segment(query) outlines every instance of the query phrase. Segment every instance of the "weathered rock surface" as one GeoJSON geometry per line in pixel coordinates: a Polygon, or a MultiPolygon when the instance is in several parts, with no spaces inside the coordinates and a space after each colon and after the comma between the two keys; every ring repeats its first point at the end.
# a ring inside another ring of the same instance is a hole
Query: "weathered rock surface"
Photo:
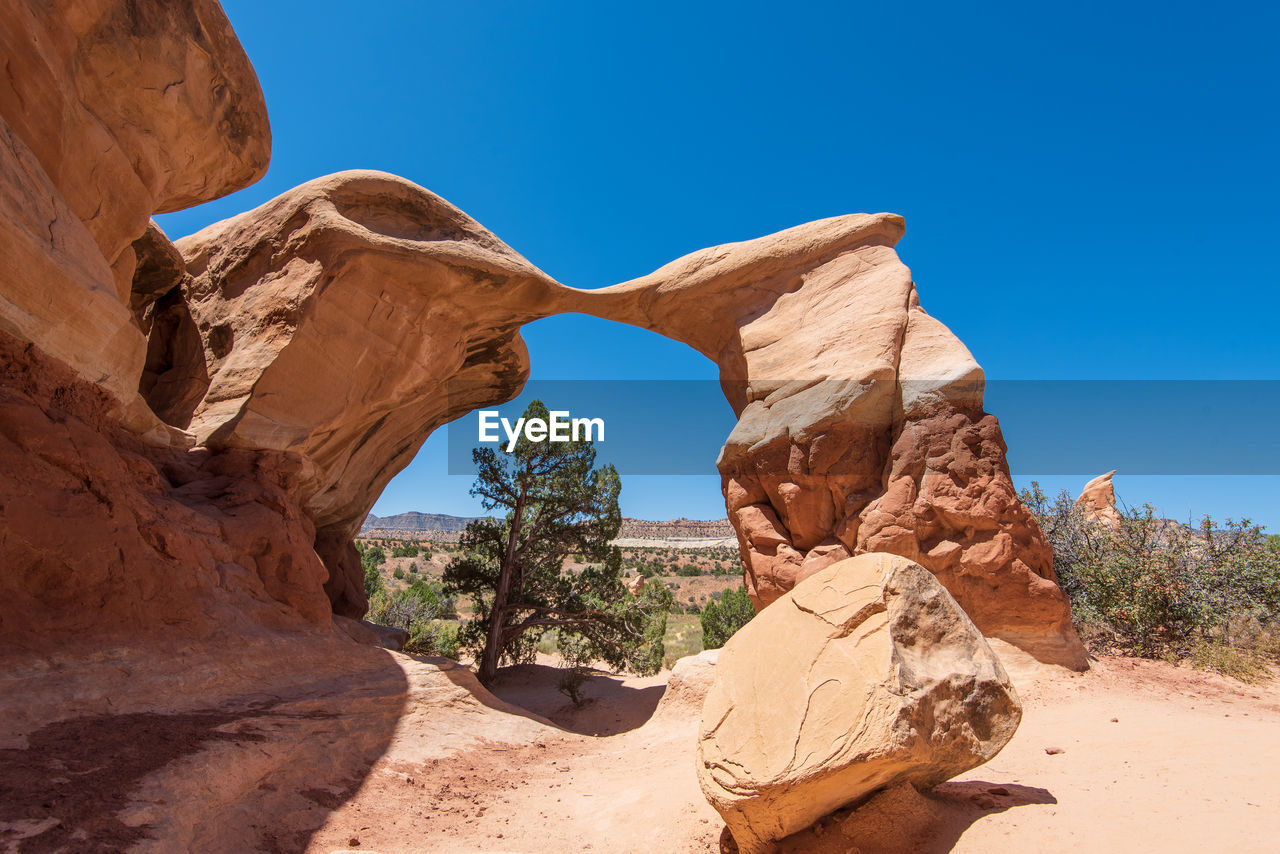
{"type": "Polygon", "coordinates": [[[728,514],[738,534],[748,588],[758,609],[767,606],[802,579],[854,553],[889,552],[911,558],[935,573],[984,633],[1005,639],[1047,661],[1083,668],[1086,657],[1069,619],[1069,604],[1056,583],[1050,550],[1034,520],[1017,499],[1005,460],[1006,450],[997,419],[982,410],[984,374],[964,345],[921,308],[912,276],[892,248],[905,230],[901,216],[878,214],[845,216],[814,222],[755,240],[700,250],[635,281],[580,295],[580,310],[647,328],[692,346],[719,364],[722,386],[739,419],[719,458],[728,514]]]}
{"type": "Polygon", "coordinates": [[[704,705],[698,745],[698,774],[705,795],[721,814],[743,854],[768,851],[774,843],[836,809],[884,787],[904,783],[926,789],[990,759],[1010,740],[1021,718],[1021,705],[1002,667],[976,627],[930,571],[896,555],[873,554],[840,561],[805,579],[734,635],[719,655],[714,683],[704,705]]]}
{"type": "Polygon", "coordinates": [[[1112,470],[1091,480],[1086,484],[1075,503],[1083,510],[1086,521],[1101,524],[1113,529],[1118,527],[1122,519],[1116,507],[1116,500],[1113,480],[1116,470],[1112,470]]]}
{"type": "Polygon", "coordinates": [[[715,681],[719,649],[708,649],[694,655],[681,658],[673,665],[663,695],[654,713],[654,717],[668,717],[681,720],[696,720],[700,715],[703,704],[715,681]]]}
{"type": "Polygon", "coordinates": [[[132,638],[108,647],[82,643],[36,659],[0,649],[0,835],[17,851],[258,852],[303,851],[335,809],[370,777],[405,788],[405,769],[420,775],[435,761],[447,767],[459,752],[503,745],[523,745],[557,736],[560,730],[500,700],[479,685],[470,669],[449,660],[408,657],[352,643],[334,632],[284,634],[249,628],[216,644],[169,631],[164,647],[132,638]]]}
{"type": "Polygon", "coordinates": [[[202,373],[187,370],[192,387],[171,386],[168,398],[200,400],[183,426],[205,447],[285,450],[303,459],[298,497],[317,527],[316,547],[332,572],[328,588],[336,613],[358,617],[365,609],[362,572],[351,542],[387,481],[409,463],[427,436],[437,427],[476,408],[514,398],[529,374],[528,355],[518,330],[523,323],[548,311],[555,291],[568,292],[448,202],[407,181],[382,173],[356,170],[309,182],[258,208],[176,242],[189,274],[182,301],[203,341],[202,373]]]}
{"type": "Polygon", "coordinates": [[[18,0],[0,6],[0,55],[5,57],[5,74],[0,76],[0,205],[4,217],[0,235],[0,328],[41,348],[111,394],[118,413],[134,430],[162,440],[168,435],[138,396],[137,387],[147,346],[129,307],[135,260],[132,243],[144,234],[152,213],[175,210],[221,196],[256,180],[266,169],[271,141],[265,106],[254,72],[218,4],[212,0],[118,2],[114,0],[80,0],[58,4],[18,0]]]}
{"type": "Polygon", "coordinates": [[[39,648],[88,630],[119,636],[179,625],[192,638],[239,630],[253,624],[291,630],[330,625],[330,607],[322,588],[328,573],[312,547],[314,528],[295,500],[301,462],[283,452],[170,448],[143,441],[114,420],[108,396],[35,347],[0,332],[0,579],[0,634],[7,648],[39,648]]]}
{"type": "MultiPolygon", "coordinates": [[[[892,248],[904,226],[893,214],[844,216],[687,256],[639,280],[591,292],[560,286],[451,204],[404,180],[377,172],[347,172],[318,179],[175,244],[149,218],[222,195],[257,179],[266,169],[271,139],[259,83],[214,0],[15,0],[0,9],[0,438],[0,749],[6,752],[5,815],[50,848],[76,844],[81,827],[121,850],[153,831],[157,849],[248,850],[296,846],[363,777],[399,729],[400,755],[418,764],[468,743],[539,738],[547,727],[494,700],[458,665],[395,665],[371,645],[397,640],[355,620],[365,611],[362,571],[351,541],[379,493],[436,427],[469,410],[513,398],[530,372],[520,325],[551,314],[581,311],[650,328],[691,345],[719,364],[726,395],[741,418],[718,461],[753,597],[761,608],[758,650],[738,656],[706,704],[723,710],[701,749],[742,755],[714,765],[734,829],[760,841],[845,791],[903,780],[924,785],[997,750],[1017,722],[1017,704],[985,645],[938,579],[985,630],[1051,661],[1083,661],[1043,538],[1011,490],[998,423],[982,410],[982,373],[963,345],[919,307],[914,284],[892,248]],[[739,769],[767,782],[794,768],[808,769],[804,805],[778,795],[782,819],[760,818],[739,769]],[[781,704],[764,732],[796,735],[789,746],[734,735],[754,690],[781,704]],[[875,675],[873,697],[861,680],[806,681],[852,667],[875,675]],[[66,769],[85,775],[73,799],[52,788],[66,769]],[[926,568],[884,556],[840,560],[863,551],[896,552],[926,568]],[[842,587],[853,567],[882,574],[842,587]],[[280,818],[268,829],[242,820],[246,813],[280,818]],[[791,621],[797,633],[769,637],[768,625],[791,621]],[[342,782],[321,791],[301,788],[312,777],[342,782]],[[836,621],[864,643],[832,637],[836,621]],[[852,714],[863,729],[838,728],[852,714]]],[[[713,652],[678,667],[662,713],[685,713],[716,680],[713,652]]]]}

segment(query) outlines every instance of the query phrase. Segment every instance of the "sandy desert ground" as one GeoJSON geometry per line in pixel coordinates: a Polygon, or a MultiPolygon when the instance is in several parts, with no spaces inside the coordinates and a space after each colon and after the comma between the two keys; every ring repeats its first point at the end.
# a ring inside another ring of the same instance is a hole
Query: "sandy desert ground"
{"type": "MultiPolygon", "coordinates": [[[[1015,665],[1010,667],[1026,708],[1017,737],[991,762],[922,796],[909,789],[889,791],[783,843],[787,852],[1123,852],[1274,852],[1280,828],[1280,683],[1253,686],[1163,663],[1105,657],[1086,674],[1015,665]]],[[[589,705],[576,711],[555,688],[555,672],[542,664],[510,670],[496,687],[499,697],[559,726],[529,720],[523,744],[488,744],[416,762],[399,733],[357,792],[329,815],[306,849],[319,854],[349,850],[391,852],[719,852],[722,824],[698,791],[693,764],[697,703],[660,703],[667,674],[645,679],[599,676],[593,683],[589,705]]]]}
{"type": "MultiPolygon", "coordinates": [[[[0,850],[33,854],[56,852],[382,852],[619,852],[641,854],[720,851],[723,825],[699,792],[694,769],[694,748],[701,701],[688,678],[595,676],[586,706],[577,710],[556,689],[557,671],[546,663],[508,669],[490,694],[458,663],[312,639],[289,648],[248,639],[235,662],[186,655],[177,670],[167,658],[144,659],[109,651],[85,671],[62,665],[0,669],[0,850]],[[50,668],[86,687],[82,698],[52,714],[50,668]],[[286,659],[302,674],[328,667],[328,677],[287,679],[286,659]],[[255,683],[274,687],[246,694],[238,686],[255,683]]],[[[1001,648],[1026,710],[1017,735],[995,759],[924,795],[907,788],[887,791],[783,842],[782,851],[833,854],[889,852],[1272,852],[1280,835],[1280,680],[1257,686],[1159,662],[1104,658],[1083,674],[1036,666],[1001,648]]]]}

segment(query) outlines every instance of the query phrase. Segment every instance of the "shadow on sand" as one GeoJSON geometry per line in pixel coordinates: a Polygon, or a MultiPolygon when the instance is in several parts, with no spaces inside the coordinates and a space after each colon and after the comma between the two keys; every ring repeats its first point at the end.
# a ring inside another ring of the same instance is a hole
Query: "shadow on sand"
{"type": "Polygon", "coordinates": [[[623,684],[625,677],[600,670],[592,670],[582,692],[587,698],[582,706],[576,708],[566,694],[559,691],[558,686],[565,670],[541,664],[524,664],[505,668],[499,671],[491,690],[499,699],[546,719],[563,729],[579,734],[593,736],[611,736],[639,728],[651,718],[665,690],[665,684],[637,687],[623,684]]]}
{"type": "MultiPolygon", "coordinates": [[[[1023,806],[1057,804],[1057,799],[1046,789],[1012,783],[999,784],[983,781],[968,780],[947,782],[923,793],[904,783],[876,794],[862,804],[832,813],[808,829],[788,837],[779,844],[779,854],[894,854],[944,854],[951,851],[968,828],[983,817],[1023,806]]],[[[721,841],[722,852],[736,852],[726,828],[721,841]]]]}
{"type": "MultiPolygon", "coordinates": [[[[353,795],[390,744],[407,697],[405,673],[385,651],[330,643],[332,671],[325,673],[320,662],[306,662],[306,644],[324,643],[314,636],[276,638],[282,663],[293,653],[321,678],[275,680],[265,672],[238,679],[228,673],[217,685],[241,689],[237,693],[209,691],[206,708],[82,714],[50,722],[24,733],[23,746],[0,749],[0,848],[31,854],[69,851],[102,854],[150,845],[157,850],[192,850],[301,852],[332,812],[353,795]]],[[[149,649],[150,663],[139,656],[131,680],[150,686],[161,679],[181,684],[165,667],[173,662],[149,649]]],[[[192,665],[194,672],[228,670],[226,650],[205,649],[211,656],[192,665]]],[[[120,680],[120,694],[127,696],[128,680],[120,680]]]]}

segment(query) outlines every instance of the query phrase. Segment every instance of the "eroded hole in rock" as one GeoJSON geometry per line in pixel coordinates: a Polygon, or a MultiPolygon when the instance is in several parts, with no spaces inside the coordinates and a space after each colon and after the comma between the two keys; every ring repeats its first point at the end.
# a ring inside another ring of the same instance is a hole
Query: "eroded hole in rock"
{"type": "Polygon", "coordinates": [[[232,349],[235,337],[232,327],[228,324],[223,323],[213,326],[208,333],[208,342],[210,350],[214,357],[220,359],[228,355],[232,349]]]}
{"type": "Polygon", "coordinates": [[[184,428],[189,424],[196,407],[204,397],[209,384],[203,343],[180,290],[174,289],[148,307],[149,328],[147,358],[139,385],[139,391],[157,415],[168,424],[184,428]]]}

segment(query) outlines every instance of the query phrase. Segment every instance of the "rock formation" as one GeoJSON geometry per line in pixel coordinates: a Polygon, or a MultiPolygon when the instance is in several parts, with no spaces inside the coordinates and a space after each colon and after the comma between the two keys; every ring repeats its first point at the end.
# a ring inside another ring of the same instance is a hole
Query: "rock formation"
{"type": "Polygon", "coordinates": [[[1010,740],[1021,718],[1021,705],[1000,663],[970,619],[929,571],[900,556],[874,553],[841,561],[806,578],[734,635],[719,654],[714,683],[704,705],[698,745],[698,773],[703,792],[721,814],[743,854],[769,851],[772,844],[836,809],[888,785],[907,783],[925,789],[989,760],[1010,740]]]}
{"type": "Polygon", "coordinates": [[[0,78],[0,252],[0,341],[9,357],[4,375],[5,447],[0,634],[11,636],[44,626],[221,625],[228,619],[217,602],[276,624],[329,628],[328,612],[359,618],[366,606],[353,537],[379,494],[435,427],[474,408],[511,399],[529,374],[520,325],[555,312],[584,312],[649,328],[692,346],[719,364],[725,394],[740,416],[718,463],[754,602],[766,607],[802,579],[851,554],[880,551],[901,554],[932,570],[984,631],[1059,664],[1084,664],[1044,539],[1013,493],[997,420],[982,411],[982,372],[961,343],[921,309],[910,274],[892,249],[904,225],[894,214],[842,216],[684,257],[641,279],[590,292],[557,284],[454,206],[403,179],[376,172],[346,172],[311,181],[249,212],[172,243],[148,218],[235,190],[263,174],[271,144],[266,112],[254,73],[215,1],[79,0],[61,7],[21,0],[0,10],[7,74],[0,78]]]}
{"type": "Polygon", "coordinates": [[[1117,509],[1113,480],[1116,470],[1112,470],[1091,480],[1086,484],[1075,503],[1083,510],[1086,521],[1097,523],[1113,529],[1119,526],[1121,517],[1117,509]]]}
{"type": "Polygon", "coordinates": [[[298,498],[316,525],[316,549],[331,571],[328,591],[337,613],[358,617],[365,609],[362,570],[351,542],[387,481],[409,463],[427,436],[437,427],[476,408],[514,398],[529,374],[528,355],[518,331],[560,287],[456,207],[408,181],[377,172],[346,172],[309,182],[254,210],[212,226],[177,242],[190,277],[183,286],[184,302],[204,345],[198,357],[208,382],[196,377],[198,403],[182,426],[207,447],[274,449],[298,455],[303,463],[298,498]]]}
{"type": "MultiPolygon", "coordinates": [[[[402,667],[352,641],[395,643],[354,620],[367,609],[354,537],[380,492],[434,428],[467,411],[513,398],[530,372],[521,324],[559,312],[583,312],[642,326],[687,343],[714,360],[739,420],[718,462],[752,597],[764,613],[725,650],[707,707],[715,718],[702,741],[708,791],[747,845],[758,844],[854,792],[901,780],[925,786],[995,753],[1017,722],[1017,701],[974,626],[1053,662],[1084,663],[1042,534],[1013,494],[997,420],[982,410],[982,373],[963,345],[920,308],[914,283],[892,248],[904,226],[893,214],[844,216],[693,254],[634,281],[590,292],[558,284],[448,202],[398,177],[364,170],[315,179],[253,210],[173,243],[150,217],[224,195],[257,179],[267,168],[271,132],[255,73],[215,0],[18,0],[0,5],[0,258],[0,721],[0,745],[20,751],[52,723],[81,716],[66,732],[114,733],[119,716],[204,709],[174,731],[217,741],[216,727],[298,699],[299,738],[347,739],[358,721],[330,728],[334,708],[360,705],[377,685],[377,723],[346,760],[323,765],[338,778],[358,781],[395,729],[437,723],[438,704],[477,694],[460,673],[434,668],[422,692],[403,684],[402,667]],[[741,735],[753,696],[764,691],[777,706],[758,745],[741,735]],[[804,804],[768,789],[798,769],[807,779],[804,804]],[[877,688],[822,675],[850,664],[877,688]],[[779,819],[760,817],[755,803],[775,805],[779,819]],[[308,708],[319,691],[333,702],[308,708]]],[[[234,834],[218,850],[259,845],[253,824],[226,819],[274,802],[276,814],[300,814],[291,767],[292,738],[265,764],[226,755],[210,766],[223,789],[210,801],[200,771],[171,774],[174,809],[157,797],[133,807],[126,842],[154,826],[176,845],[196,806],[234,834]]],[[[668,705],[691,702],[716,672],[709,654],[682,670],[668,705]]],[[[75,802],[60,802],[59,812],[40,845],[71,844],[75,802]]],[[[98,742],[99,772],[123,738],[98,742]]]]}
{"type": "Polygon", "coordinates": [[[801,580],[852,553],[889,552],[911,558],[935,573],[984,633],[1009,642],[1048,662],[1083,668],[1086,656],[1070,622],[1068,602],[1056,583],[1050,550],[1034,520],[1018,500],[1005,460],[1005,446],[996,417],[982,411],[984,373],[961,342],[920,306],[915,284],[892,248],[905,230],[901,216],[878,214],[837,217],[804,225],[762,238],[698,251],[637,280],[581,295],[582,311],[641,326],[688,344],[719,364],[723,391],[740,419],[718,459],[729,517],[737,532],[749,591],[758,609],[768,605],[801,580]]]}
{"type": "Polygon", "coordinates": [[[165,287],[154,272],[180,269],[180,260],[148,226],[151,214],[215,198],[257,179],[266,168],[270,142],[265,106],[255,75],[217,3],[87,0],[57,5],[23,0],[0,7],[0,38],[8,73],[0,78],[0,256],[0,349],[4,356],[0,382],[0,632],[10,650],[76,641],[85,630],[126,635],[177,626],[194,636],[240,631],[251,625],[294,629],[329,624],[329,607],[321,588],[328,573],[312,547],[315,527],[294,498],[301,467],[297,459],[273,450],[231,451],[187,450],[188,437],[152,413],[139,392],[149,357],[143,327],[165,287]]]}
{"type": "Polygon", "coordinates": [[[298,459],[282,452],[173,448],[144,441],[112,418],[115,400],[30,344],[0,332],[0,536],[0,634],[9,650],[71,641],[87,630],[121,636],[176,628],[189,638],[246,630],[250,624],[287,630],[330,625],[330,606],[322,590],[328,573],[312,547],[315,528],[295,500],[300,472],[298,459]]]}
{"type": "Polygon", "coordinates": [[[252,183],[265,172],[271,146],[265,104],[254,72],[217,2],[210,0],[136,0],[76,0],[61,4],[16,0],[0,7],[0,49],[8,73],[0,77],[0,208],[4,214],[0,253],[6,260],[0,297],[0,329],[40,348],[104,390],[132,430],[160,437],[167,432],[141,401],[137,388],[147,344],[129,307],[135,260],[133,243],[144,234],[152,213],[176,210],[213,199],[252,183]]]}
{"type": "Polygon", "coordinates": [[[700,716],[705,700],[715,681],[717,662],[721,649],[706,649],[697,654],[680,658],[673,665],[660,701],[654,713],[655,718],[667,718],[683,721],[696,721],[700,716]]]}

